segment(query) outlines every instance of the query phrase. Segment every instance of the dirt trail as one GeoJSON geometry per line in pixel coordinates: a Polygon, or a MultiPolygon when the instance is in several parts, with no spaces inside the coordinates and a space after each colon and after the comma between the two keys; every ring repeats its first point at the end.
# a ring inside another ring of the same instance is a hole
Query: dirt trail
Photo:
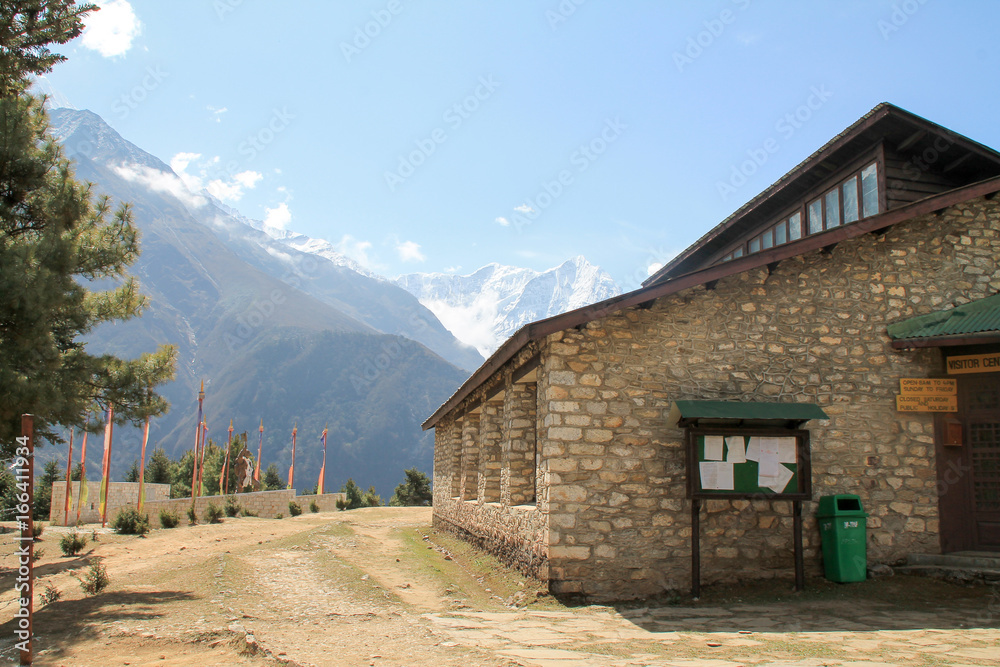
{"type": "MultiPolygon", "coordinates": [[[[37,562],[38,593],[51,584],[63,594],[55,603],[36,606],[36,665],[378,665],[443,667],[683,665],[687,667],[735,667],[739,665],[867,665],[1000,665],[1000,590],[904,581],[871,582],[871,592],[850,600],[838,599],[840,588],[831,600],[801,598],[759,603],[749,600],[676,604],[567,607],[548,598],[521,609],[503,605],[506,600],[534,601],[533,585],[451,538],[430,531],[430,508],[378,508],[348,512],[311,514],[280,520],[237,518],[222,523],[155,531],[144,538],[99,533],[79,558],[61,557],[57,542],[65,529],[48,527],[39,545],[45,553],[37,562]],[[84,597],[77,582],[98,558],[105,563],[113,583],[96,597],[84,597]],[[909,590],[926,590],[924,597],[910,595],[909,590]]],[[[13,560],[7,548],[0,563],[0,663],[13,662],[13,560]]]]}

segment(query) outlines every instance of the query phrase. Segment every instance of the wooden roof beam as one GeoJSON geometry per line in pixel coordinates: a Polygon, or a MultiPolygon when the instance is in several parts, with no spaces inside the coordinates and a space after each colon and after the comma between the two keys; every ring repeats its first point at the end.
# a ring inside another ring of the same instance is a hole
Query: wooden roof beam
{"type": "Polygon", "coordinates": [[[897,147],[897,151],[904,151],[928,134],[926,130],[918,130],[901,142],[897,147]]]}

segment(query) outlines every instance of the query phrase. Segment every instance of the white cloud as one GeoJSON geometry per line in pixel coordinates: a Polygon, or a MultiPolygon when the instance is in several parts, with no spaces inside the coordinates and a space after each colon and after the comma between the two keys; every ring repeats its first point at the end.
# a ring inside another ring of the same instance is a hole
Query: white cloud
{"type": "Polygon", "coordinates": [[[237,201],[241,198],[243,193],[242,188],[239,183],[227,183],[218,178],[209,182],[205,189],[214,197],[222,201],[237,201]]]}
{"type": "Polygon", "coordinates": [[[661,269],[664,265],[659,262],[652,262],[647,268],[647,272],[649,276],[651,276],[661,269]]]}
{"type": "Polygon", "coordinates": [[[498,217],[494,219],[497,223],[504,227],[508,227],[510,224],[509,220],[503,217],[498,217]]]}
{"type": "Polygon", "coordinates": [[[451,274],[456,273],[462,269],[462,265],[455,265],[457,266],[446,267],[444,270],[445,273],[447,273],[451,274]]]}
{"type": "MultiPolygon", "coordinates": [[[[263,180],[263,175],[259,172],[252,171],[248,170],[237,174],[232,179],[246,189],[253,189],[259,181],[263,180]]],[[[285,188],[283,186],[278,188],[279,191],[284,192],[285,188]]]]}
{"type": "Polygon", "coordinates": [[[225,107],[217,108],[209,105],[205,108],[214,114],[212,119],[216,122],[221,122],[221,115],[227,112],[229,110],[225,107]]]}
{"type": "Polygon", "coordinates": [[[265,225],[282,229],[286,229],[291,220],[291,214],[286,203],[282,202],[276,208],[265,208],[265,216],[264,221],[265,225]]]}
{"type": "Polygon", "coordinates": [[[141,184],[154,191],[169,194],[188,206],[197,207],[203,206],[206,202],[205,198],[192,193],[184,181],[175,174],[161,171],[144,165],[132,164],[123,164],[119,165],[110,165],[114,172],[123,179],[141,184]]]}
{"type": "Polygon", "coordinates": [[[396,246],[397,253],[402,261],[417,261],[421,262],[426,260],[426,256],[420,251],[420,245],[412,241],[405,241],[396,246]]]}
{"type": "Polygon", "coordinates": [[[497,318],[497,306],[500,300],[496,293],[482,292],[471,304],[454,306],[444,301],[427,300],[420,302],[435,314],[444,326],[462,342],[476,347],[486,358],[503,342],[493,328],[497,318]]]}
{"type": "Polygon", "coordinates": [[[534,213],[536,211],[531,206],[526,204],[522,204],[522,205],[515,207],[514,210],[521,213],[528,214],[534,213]]]}
{"type": "Polygon", "coordinates": [[[367,268],[371,268],[371,260],[367,252],[373,247],[371,242],[359,240],[346,233],[339,242],[333,244],[337,251],[367,268]]]}
{"type": "Polygon", "coordinates": [[[81,37],[83,47],[97,51],[104,57],[122,56],[131,48],[133,40],[141,34],[142,25],[129,2],[125,0],[98,0],[99,11],[92,12],[85,18],[85,28],[81,37]]]}

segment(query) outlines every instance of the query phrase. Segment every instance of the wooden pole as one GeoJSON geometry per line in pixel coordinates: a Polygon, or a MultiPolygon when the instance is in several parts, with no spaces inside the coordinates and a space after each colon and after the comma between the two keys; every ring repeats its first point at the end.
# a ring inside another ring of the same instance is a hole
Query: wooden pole
{"type": "Polygon", "coordinates": [[[74,436],[73,429],[71,429],[68,452],[67,461],[66,486],[64,508],[64,526],[70,526],[70,513],[72,493],[72,484],[71,477],[72,473],[73,437],[74,436]]]}
{"type": "Polygon", "coordinates": [[[204,395],[204,382],[202,379],[198,399],[198,416],[196,424],[196,436],[193,454],[193,469],[191,489],[192,489],[192,510],[195,506],[195,501],[198,495],[198,491],[197,484],[198,480],[199,456],[199,450],[201,442],[203,405],[204,395]]]}
{"type": "Polygon", "coordinates": [[[692,502],[691,526],[692,534],[692,585],[691,592],[694,599],[700,598],[700,508],[701,506],[700,499],[694,498],[692,502]]]}
{"type": "Polygon", "coordinates": [[[33,547],[34,539],[32,513],[34,500],[33,429],[33,416],[29,414],[22,414],[22,436],[17,439],[16,461],[19,465],[19,471],[16,477],[17,491],[17,518],[21,531],[19,539],[20,547],[17,552],[19,566],[17,571],[16,590],[20,592],[19,601],[19,608],[16,614],[15,636],[19,639],[15,646],[19,651],[21,665],[30,665],[33,661],[32,641],[33,637],[33,547]]]}
{"type": "Polygon", "coordinates": [[[150,418],[147,416],[145,421],[141,451],[139,474],[139,487],[137,503],[137,511],[141,513],[144,508],[145,491],[144,488],[144,467],[146,450],[149,432],[149,422],[150,418]]]}
{"type": "Polygon", "coordinates": [[[106,427],[104,465],[102,484],[102,501],[101,516],[102,528],[106,527],[107,509],[109,499],[111,467],[111,456],[113,441],[113,407],[109,405],[108,416],[108,421],[106,427]]]}

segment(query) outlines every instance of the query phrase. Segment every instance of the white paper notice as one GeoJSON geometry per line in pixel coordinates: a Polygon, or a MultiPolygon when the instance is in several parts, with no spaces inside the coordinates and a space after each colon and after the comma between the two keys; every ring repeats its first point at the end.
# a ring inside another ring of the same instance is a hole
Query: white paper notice
{"type": "Polygon", "coordinates": [[[778,478],[780,465],[778,460],[779,446],[779,438],[765,437],[759,438],[759,447],[758,486],[769,487],[778,478]]]}
{"type": "Polygon", "coordinates": [[[794,473],[790,469],[783,465],[778,465],[778,475],[766,484],[759,484],[759,486],[763,486],[772,490],[777,493],[783,492],[792,478],[794,473]]]}
{"type": "Polygon", "coordinates": [[[723,448],[724,440],[723,436],[705,436],[704,439],[705,460],[710,461],[723,461],[723,448]]]}
{"type": "Polygon", "coordinates": [[[792,437],[783,437],[778,439],[778,460],[782,463],[796,463],[796,438],[792,437]]]}
{"type": "Polygon", "coordinates": [[[710,461],[712,462],[699,462],[701,481],[701,488],[704,490],[734,490],[734,482],[733,467],[732,463],[710,461]]]}
{"type": "Polygon", "coordinates": [[[730,436],[725,438],[727,449],[726,461],[735,464],[747,462],[743,436],[730,436]]]}
{"type": "Polygon", "coordinates": [[[745,456],[746,460],[755,461],[759,461],[759,442],[760,438],[756,436],[750,436],[746,449],[745,456]]]}

